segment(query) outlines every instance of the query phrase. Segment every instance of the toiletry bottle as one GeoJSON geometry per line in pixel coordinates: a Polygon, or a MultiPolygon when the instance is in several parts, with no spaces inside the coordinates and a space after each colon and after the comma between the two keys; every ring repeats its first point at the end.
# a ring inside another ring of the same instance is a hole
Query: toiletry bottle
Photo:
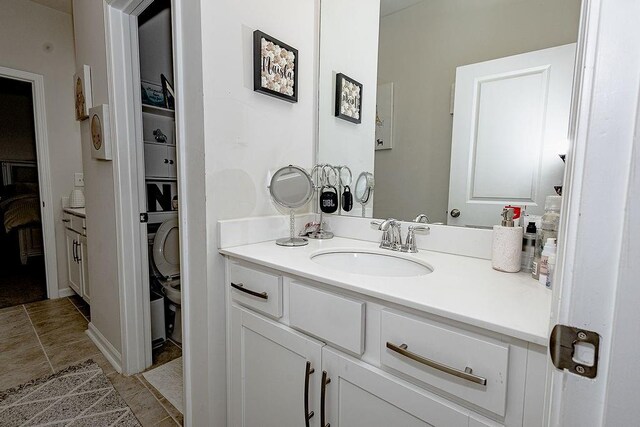
{"type": "Polygon", "coordinates": [[[555,265],[556,244],[554,238],[548,238],[544,246],[541,256],[539,266],[539,283],[547,287],[547,281],[549,273],[548,263],[550,255],[554,258],[553,263],[555,265]]]}
{"type": "Polygon", "coordinates": [[[546,287],[551,290],[555,279],[556,254],[557,253],[552,253],[548,255],[547,267],[548,271],[546,283],[546,287]]]}
{"type": "Polygon", "coordinates": [[[545,202],[545,212],[542,217],[541,226],[537,231],[536,248],[532,271],[532,277],[539,280],[539,261],[545,242],[550,238],[557,239],[560,214],[560,208],[562,199],[561,196],[547,196],[545,202]]]}
{"type": "Polygon", "coordinates": [[[502,220],[501,225],[494,226],[493,230],[492,253],[492,267],[496,270],[506,272],[516,272],[520,271],[521,265],[521,260],[523,231],[522,227],[515,227],[513,222],[514,212],[513,208],[504,208],[502,212],[502,220]]]}
{"type": "Polygon", "coordinates": [[[523,237],[522,247],[522,251],[521,270],[527,272],[531,272],[535,252],[536,238],[536,227],[535,222],[530,221],[528,224],[523,237]]]}

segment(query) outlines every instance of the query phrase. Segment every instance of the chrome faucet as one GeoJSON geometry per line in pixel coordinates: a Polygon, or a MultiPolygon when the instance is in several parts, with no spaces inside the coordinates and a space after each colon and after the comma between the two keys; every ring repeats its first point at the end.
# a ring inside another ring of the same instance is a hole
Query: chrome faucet
{"type": "Polygon", "coordinates": [[[414,220],[414,222],[419,223],[430,223],[429,217],[425,214],[424,213],[420,213],[414,220]]]}
{"type": "Polygon", "coordinates": [[[402,249],[401,223],[392,218],[390,218],[384,221],[372,221],[371,224],[378,227],[378,230],[383,231],[380,246],[380,248],[398,251],[402,249]]]}
{"type": "Polygon", "coordinates": [[[401,231],[401,223],[393,218],[390,218],[384,221],[372,221],[371,224],[383,232],[379,248],[403,252],[416,253],[418,252],[415,234],[429,231],[429,226],[413,225],[409,226],[406,241],[403,245],[401,231]]]}

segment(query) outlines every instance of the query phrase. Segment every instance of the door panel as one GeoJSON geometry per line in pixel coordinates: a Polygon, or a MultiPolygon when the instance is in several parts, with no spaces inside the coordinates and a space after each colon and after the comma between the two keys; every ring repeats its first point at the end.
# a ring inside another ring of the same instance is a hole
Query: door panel
{"type": "Polygon", "coordinates": [[[166,147],[167,151],[167,158],[169,162],[167,172],[169,178],[176,178],[177,176],[177,170],[176,151],[176,147],[174,146],[168,146],[166,147]]]}
{"type": "Polygon", "coordinates": [[[310,426],[318,426],[321,349],[322,344],[273,321],[235,306],[231,314],[231,353],[231,404],[230,425],[236,427],[265,427],[304,426],[306,365],[309,361],[315,372],[309,376],[308,394],[309,410],[316,414],[310,419],[310,426]]]}
{"type": "Polygon", "coordinates": [[[331,381],[326,387],[326,421],[333,427],[377,427],[400,426],[420,426],[467,427],[469,422],[468,414],[460,411],[450,403],[409,383],[359,360],[341,353],[328,347],[322,347],[322,370],[326,371],[331,381]]]}
{"type": "Polygon", "coordinates": [[[78,252],[81,260],[79,264],[81,273],[82,295],[80,295],[84,298],[87,303],[90,303],[90,286],[88,278],[88,259],[87,238],[83,236],[79,236],[79,245],[78,252]]]}
{"type": "Polygon", "coordinates": [[[164,145],[144,143],[144,153],[145,175],[148,177],[167,177],[168,173],[168,166],[169,160],[167,154],[167,147],[164,145]]]}
{"type": "Polygon", "coordinates": [[[80,264],[76,261],[79,255],[78,246],[79,234],[71,230],[65,228],[65,233],[67,257],[68,284],[78,295],[82,295],[81,280],[81,275],[80,264]]]}
{"type": "Polygon", "coordinates": [[[559,155],[566,154],[568,128],[575,50],[575,43],[465,66],[457,68],[452,144],[449,198],[449,210],[458,209],[462,213],[456,219],[448,214],[448,225],[492,226],[498,222],[502,207],[509,204],[527,207],[527,213],[542,215],[546,196],[555,194],[554,186],[562,185],[564,165],[559,155]]]}

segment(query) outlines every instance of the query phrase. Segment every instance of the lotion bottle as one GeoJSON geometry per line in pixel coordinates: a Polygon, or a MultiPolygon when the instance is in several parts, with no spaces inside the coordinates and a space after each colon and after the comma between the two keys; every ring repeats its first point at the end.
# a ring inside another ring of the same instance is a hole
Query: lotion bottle
{"type": "Polygon", "coordinates": [[[550,288],[551,286],[551,281],[550,276],[555,266],[556,246],[556,238],[548,238],[544,246],[541,256],[539,268],[539,283],[546,286],[550,288]],[[549,267],[550,262],[551,260],[551,270],[549,267]]]}
{"type": "Polygon", "coordinates": [[[501,225],[494,226],[493,230],[492,253],[492,267],[496,270],[504,272],[518,272],[521,268],[521,261],[523,234],[523,227],[514,227],[514,208],[505,207],[502,212],[502,220],[501,225]]]}

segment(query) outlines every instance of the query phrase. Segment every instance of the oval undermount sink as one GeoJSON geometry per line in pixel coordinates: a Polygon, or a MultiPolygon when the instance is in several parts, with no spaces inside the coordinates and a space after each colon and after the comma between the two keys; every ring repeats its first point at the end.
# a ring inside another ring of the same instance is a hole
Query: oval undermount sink
{"type": "Polygon", "coordinates": [[[425,275],[433,272],[433,268],[426,264],[402,257],[391,252],[389,254],[384,253],[348,250],[343,251],[333,251],[323,252],[311,255],[311,260],[321,265],[348,273],[363,275],[391,277],[412,277],[425,275]]]}

